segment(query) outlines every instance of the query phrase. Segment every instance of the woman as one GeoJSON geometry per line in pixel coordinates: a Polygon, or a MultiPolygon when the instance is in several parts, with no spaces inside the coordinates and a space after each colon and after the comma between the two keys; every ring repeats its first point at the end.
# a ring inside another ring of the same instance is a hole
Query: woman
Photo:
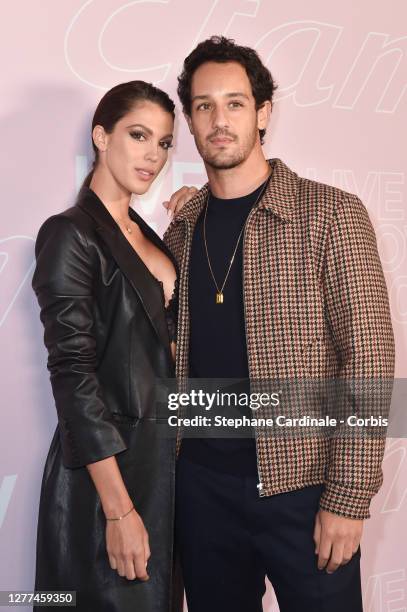
{"type": "Polygon", "coordinates": [[[74,206],[49,218],[40,229],[36,243],[36,267],[32,283],[40,305],[51,381],[59,420],[46,461],[42,483],[37,538],[36,590],[76,591],[76,609],[85,612],[162,612],[178,608],[172,568],[173,550],[173,509],[176,442],[158,434],[155,417],[157,379],[173,377],[177,272],[176,262],[157,234],[129,206],[131,194],[144,194],[163,168],[173,139],[174,105],[166,93],[140,80],[122,84],[108,91],[98,105],[91,125],[95,162],[74,206]]]}

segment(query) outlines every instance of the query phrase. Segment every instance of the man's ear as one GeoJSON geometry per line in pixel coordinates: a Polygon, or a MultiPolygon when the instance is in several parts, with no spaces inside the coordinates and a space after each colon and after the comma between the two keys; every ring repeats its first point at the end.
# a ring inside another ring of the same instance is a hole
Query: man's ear
{"type": "Polygon", "coordinates": [[[102,125],[96,125],[92,131],[92,135],[93,141],[95,145],[100,152],[106,151],[108,142],[108,137],[102,125]]]}
{"type": "Polygon", "coordinates": [[[271,102],[268,100],[266,100],[257,111],[257,125],[258,129],[266,129],[271,115],[272,106],[271,102]]]}
{"type": "Polygon", "coordinates": [[[184,110],[183,113],[188,125],[190,133],[193,134],[192,123],[191,118],[184,110]]]}

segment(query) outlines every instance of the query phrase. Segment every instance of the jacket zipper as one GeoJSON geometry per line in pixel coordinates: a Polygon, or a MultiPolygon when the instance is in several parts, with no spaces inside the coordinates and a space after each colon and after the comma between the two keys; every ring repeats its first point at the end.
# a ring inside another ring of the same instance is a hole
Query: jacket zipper
{"type": "MultiPolygon", "coordinates": [[[[246,343],[247,351],[248,352],[247,336],[246,315],[245,285],[245,262],[246,258],[245,254],[246,232],[249,225],[249,221],[254,214],[257,209],[257,206],[256,209],[252,209],[249,214],[246,221],[246,225],[243,232],[243,245],[242,247],[243,251],[242,274],[243,296],[244,318],[244,326],[246,343]]],[[[257,487],[259,491],[259,496],[261,496],[261,492],[263,487],[262,482],[257,447],[257,440],[256,431],[255,429],[256,455],[256,460],[257,468],[258,482],[257,487]]],[[[250,366],[249,368],[249,383],[250,381],[250,366]]],[[[248,361],[249,364],[249,358],[248,361]]]]}
{"type": "MultiPolygon", "coordinates": [[[[176,576],[173,571],[176,570],[176,559],[174,555],[175,544],[174,535],[171,539],[170,551],[171,557],[170,578],[169,605],[168,612],[173,610],[176,603],[175,599],[176,595],[175,590],[178,587],[174,583],[176,576]]],[[[172,501],[171,505],[172,509],[173,526],[175,523],[175,483],[173,480],[172,487],[172,501]]],[[[179,431],[177,431],[174,448],[173,447],[174,458],[174,471],[175,469],[174,477],[176,476],[177,450],[179,431]]],[[[181,283],[181,273],[183,266],[184,253],[183,252],[181,263],[179,267],[179,288],[181,283]]],[[[189,227],[187,222],[185,219],[185,231],[186,239],[185,244],[187,244],[187,240],[189,237],[189,227]]],[[[179,350],[177,342],[176,355],[176,359],[175,368],[176,366],[179,350]]],[[[178,380],[177,372],[175,372],[175,380],[178,380]]],[[[178,324],[181,319],[178,315],[178,324]]]]}

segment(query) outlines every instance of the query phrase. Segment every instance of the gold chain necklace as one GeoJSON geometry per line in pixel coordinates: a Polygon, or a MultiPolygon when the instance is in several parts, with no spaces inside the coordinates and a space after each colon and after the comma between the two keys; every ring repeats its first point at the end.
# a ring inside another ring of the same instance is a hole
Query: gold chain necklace
{"type": "MultiPolygon", "coordinates": [[[[132,233],[132,229],[130,225],[128,225],[126,221],[122,219],[118,219],[117,221],[119,224],[119,222],[123,223],[124,226],[127,232],[130,234],[132,233]]],[[[129,219],[129,223],[133,222],[131,221],[133,220],[129,219]]]]}
{"type": "MultiPolygon", "coordinates": [[[[204,215],[203,232],[204,242],[205,248],[209,269],[217,291],[216,296],[216,304],[223,304],[224,300],[224,295],[223,291],[233,263],[241,237],[246,226],[249,214],[240,232],[231,258],[229,264],[226,275],[221,287],[220,289],[215,278],[210,260],[207,244],[206,235],[206,220],[207,212],[209,201],[209,189],[208,191],[204,215]]],[[[255,207],[262,196],[269,182],[271,174],[270,174],[259,194],[252,208],[255,207]]]]}
{"type": "Polygon", "coordinates": [[[128,233],[131,234],[132,232],[131,226],[128,226],[123,220],[123,222],[125,225],[125,227],[128,233]]]}

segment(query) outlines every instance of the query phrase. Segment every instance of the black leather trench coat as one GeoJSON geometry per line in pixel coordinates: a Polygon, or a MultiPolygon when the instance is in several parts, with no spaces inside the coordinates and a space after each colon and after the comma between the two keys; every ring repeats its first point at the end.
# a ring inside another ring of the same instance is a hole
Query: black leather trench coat
{"type": "MultiPolygon", "coordinates": [[[[86,187],[81,190],[75,206],[46,220],[40,229],[36,243],[36,267],[32,283],[40,306],[51,381],[58,419],[43,473],[38,522],[35,589],[40,590],[76,590],[78,611],[85,612],[165,612],[181,609],[181,594],[175,582],[173,540],[175,457],[175,441],[158,434],[155,412],[157,378],[174,377],[174,372],[165,313],[162,284],[152,275],[126,239],[103,204],[93,191],[86,187]],[[130,496],[148,531],[151,551],[148,567],[150,578],[147,582],[127,580],[110,567],[106,550],[105,532],[106,522],[98,494],[85,465],[115,455],[130,496]]],[[[128,213],[149,239],[167,254],[177,268],[174,258],[159,237],[133,210],[128,213]]]]}

